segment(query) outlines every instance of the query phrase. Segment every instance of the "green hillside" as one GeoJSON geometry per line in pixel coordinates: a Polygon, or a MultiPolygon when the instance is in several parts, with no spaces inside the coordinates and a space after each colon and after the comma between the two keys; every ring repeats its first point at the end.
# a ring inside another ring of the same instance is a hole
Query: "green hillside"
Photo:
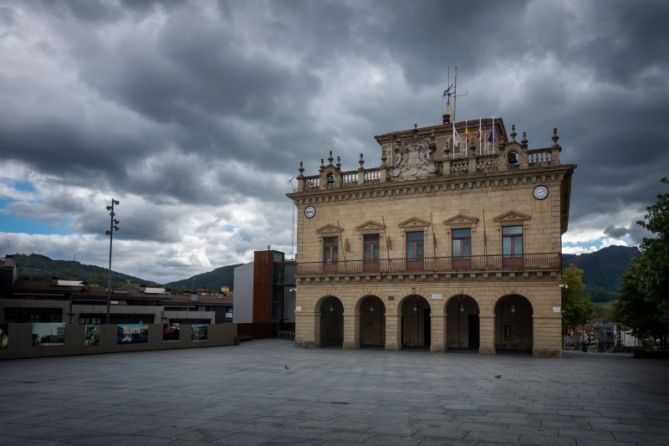
{"type": "Polygon", "coordinates": [[[609,246],[598,251],[585,254],[577,255],[563,254],[563,268],[572,263],[584,271],[584,281],[587,291],[592,298],[593,302],[608,302],[617,299],[617,294],[622,276],[626,271],[631,260],[639,254],[639,250],[635,247],[617,246],[609,246]]]}
{"type": "MultiPolygon", "coordinates": [[[[76,261],[62,260],[53,260],[43,255],[35,254],[26,255],[22,254],[15,254],[5,256],[11,258],[16,262],[19,276],[20,279],[31,279],[36,280],[51,279],[55,277],[62,280],[78,280],[86,282],[90,284],[97,284],[103,286],[107,285],[108,269],[97,266],[82,264],[76,261]]],[[[136,277],[112,271],[112,275],[111,279],[113,288],[134,287],[138,285],[145,284],[153,285],[155,283],[136,277]]]]}
{"type": "Polygon", "coordinates": [[[223,286],[227,286],[233,291],[234,268],[241,264],[235,264],[217,268],[211,271],[193,276],[189,278],[169,283],[166,285],[174,289],[207,289],[213,291],[218,291],[223,286]]]}

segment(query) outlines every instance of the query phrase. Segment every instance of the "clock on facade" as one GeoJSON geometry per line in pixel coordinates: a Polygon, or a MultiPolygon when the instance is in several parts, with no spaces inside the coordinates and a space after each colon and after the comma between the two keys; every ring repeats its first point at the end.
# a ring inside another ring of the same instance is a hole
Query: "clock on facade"
{"type": "Polygon", "coordinates": [[[314,217],[316,213],[316,209],[312,206],[309,206],[305,208],[304,213],[305,217],[309,219],[313,218],[314,217]]]}
{"type": "Polygon", "coordinates": [[[533,195],[535,199],[540,200],[547,198],[549,191],[547,187],[543,185],[537,185],[533,190],[533,195]]]}

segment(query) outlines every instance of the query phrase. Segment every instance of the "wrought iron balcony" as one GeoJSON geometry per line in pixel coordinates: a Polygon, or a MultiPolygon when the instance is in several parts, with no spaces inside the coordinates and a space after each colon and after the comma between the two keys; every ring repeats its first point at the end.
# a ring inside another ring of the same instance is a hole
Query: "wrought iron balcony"
{"type": "Polygon", "coordinates": [[[310,276],[350,274],[440,273],[513,271],[555,270],[561,268],[561,253],[534,253],[516,256],[486,255],[463,257],[426,257],[419,259],[404,258],[369,260],[340,260],[336,262],[298,262],[295,271],[296,276],[310,276]]]}

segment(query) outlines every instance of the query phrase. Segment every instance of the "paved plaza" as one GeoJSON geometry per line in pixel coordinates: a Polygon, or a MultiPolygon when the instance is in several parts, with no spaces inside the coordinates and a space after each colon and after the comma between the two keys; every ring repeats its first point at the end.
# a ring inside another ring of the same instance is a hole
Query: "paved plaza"
{"type": "Polygon", "coordinates": [[[457,353],[437,354],[420,351],[387,352],[380,350],[303,349],[283,340],[260,340],[229,347],[19,360],[0,362],[0,445],[54,444],[108,445],[219,444],[242,445],[279,444],[474,445],[501,444],[570,445],[669,445],[669,361],[634,360],[627,356],[574,353],[562,359],[542,359],[511,355],[484,356],[457,353]]]}

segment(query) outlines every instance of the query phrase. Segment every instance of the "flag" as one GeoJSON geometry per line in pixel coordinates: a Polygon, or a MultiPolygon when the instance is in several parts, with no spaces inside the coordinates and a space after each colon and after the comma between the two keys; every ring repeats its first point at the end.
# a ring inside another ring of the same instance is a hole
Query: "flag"
{"type": "Polygon", "coordinates": [[[452,156],[454,156],[455,151],[457,146],[458,147],[460,143],[458,134],[455,127],[455,122],[453,122],[452,129],[453,133],[452,138],[452,156]]]}
{"type": "Polygon", "coordinates": [[[494,117],[493,116],[492,125],[492,129],[488,138],[488,143],[489,141],[492,145],[494,150],[494,147],[496,139],[495,125],[494,121],[494,117]]]}
{"type": "Polygon", "coordinates": [[[466,146],[468,149],[471,140],[471,136],[467,123],[467,121],[465,121],[465,136],[466,146]]]}

